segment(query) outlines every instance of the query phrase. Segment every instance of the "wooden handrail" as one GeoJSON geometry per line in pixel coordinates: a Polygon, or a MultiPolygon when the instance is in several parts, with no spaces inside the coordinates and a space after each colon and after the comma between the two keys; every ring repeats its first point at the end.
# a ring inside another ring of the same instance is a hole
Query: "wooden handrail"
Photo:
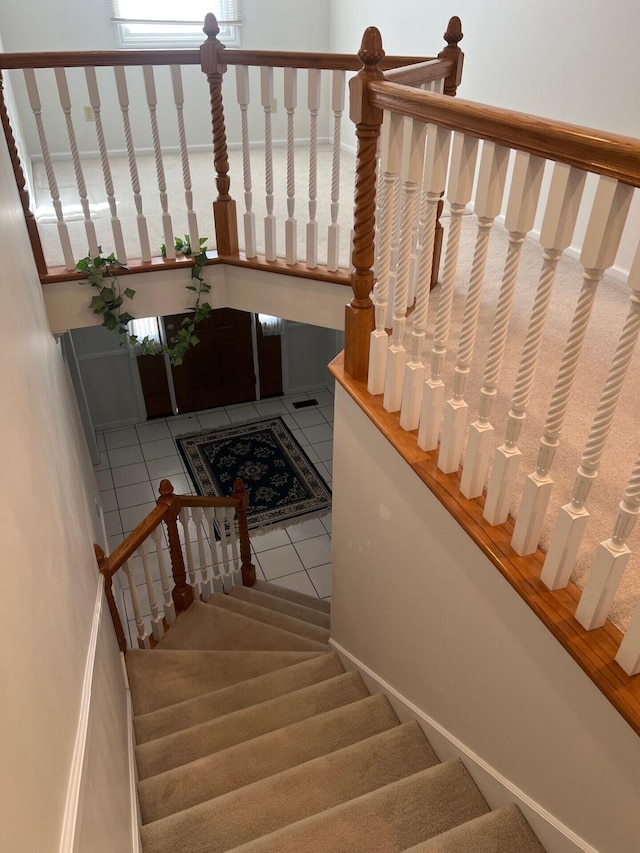
{"type": "Polygon", "coordinates": [[[157,505],[140,523],[109,556],[105,557],[101,569],[102,573],[112,578],[115,574],[134,554],[151,534],[153,530],[165,520],[168,510],[167,505],[157,505]]]}
{"type": "Polygon", "coordinates": [[[640,140],[505,109],[426,92],[383,80],[372,80],[369,85],[371,103],[380,109],[394,112],[505,146],[612,178],[635,187],[640,186],[640,140]]]}
{"type": "Polygon", "coordinates": [[[395,83],[410,86],[414,86],[440,79],[445,78],[456,65],[452,60],[436,58],[428,61],[405,67],[399,67],[385,72],[385,79],[395,83]]]}

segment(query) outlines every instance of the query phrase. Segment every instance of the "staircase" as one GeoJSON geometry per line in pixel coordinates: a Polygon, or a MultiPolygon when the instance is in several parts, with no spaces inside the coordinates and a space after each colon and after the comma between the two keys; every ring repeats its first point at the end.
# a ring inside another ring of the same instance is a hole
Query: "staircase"
{"type": "Polygon", "coordinates": [[[328,650],[330,616],[328,603],[257,580],[254,587],[235,586],[230,595],[215,594],[207,603],[195,602],[177,621],[153,650],[128,650],[126,660],[133,704],[144,853],[161,853],[234,851],[238,853],[359,853],[398,851],[501,853],[545,853],[515,804],[492,812],[459,759],[441,763],[415,721],[401,724],[384,695],[370,696],[359,674],[345,671],[337,655],[328,650]]]}

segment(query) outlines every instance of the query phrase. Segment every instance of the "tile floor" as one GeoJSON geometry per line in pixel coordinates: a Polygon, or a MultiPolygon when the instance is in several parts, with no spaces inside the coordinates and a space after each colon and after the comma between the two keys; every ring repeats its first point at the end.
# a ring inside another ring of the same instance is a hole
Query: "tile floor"
{"type": "MultiPolygon", "coordinates": [[[[306,394],[272,399],[154,420],[131,427],[97,433],[97,439],[102,458],[95,470],[101,497],[110,551],[154,508],[160,479],[169,478],[178,494],[194,491],[174,440],[178,435],[275,414],[280,415],[328,484],[332,483],[333,395],[329,389],[306,394]],[[311,398],[316,399],[319,405],[301,409],[295,409],[292,403],[311,398]]],[[[331,514],[322,518],[306,521],[250,537],[258,577],[317,597],[328,598],[331,594],[331,514]]],[[[124,596],[128,620],[133,617],[128,591],[124,596]]],[[[136,585],[144,581],[136,570],[136,585]]]]}

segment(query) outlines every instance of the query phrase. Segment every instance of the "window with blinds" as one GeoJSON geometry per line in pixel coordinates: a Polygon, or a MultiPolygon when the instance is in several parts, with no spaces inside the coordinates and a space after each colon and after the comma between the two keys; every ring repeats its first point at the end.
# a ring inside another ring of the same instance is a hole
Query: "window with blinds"
{"type": "Polygon", "coordinates": [[[219,39],[232,47],[239,45],[240,11],[240,0],[146,0],[110,0],[112,21],[117,27],[121,46],[130,48],[139,47],[184,47],[200,45],[204,39],[202,29],[206,12],[213,12],[216,16],[220,29],[219,39]]]}

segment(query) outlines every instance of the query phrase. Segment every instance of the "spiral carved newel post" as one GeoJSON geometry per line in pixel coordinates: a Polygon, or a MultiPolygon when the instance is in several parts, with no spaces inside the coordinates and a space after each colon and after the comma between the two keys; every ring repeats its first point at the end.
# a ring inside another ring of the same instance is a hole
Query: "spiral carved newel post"
{"type": "Polygon", "coordinates": [[[205,18],[203,30],[208,39],[200,46],[200,62],[202,71],[206,74],[209,83],[214,151],[214,165],[216,172],[217,199],[213,204],[217,251],[219,255],[236,255],[238,251],[238,234],[235,202],[229,194],[230,185],[228,156],[222,94],[222,80],[227,67],[224,63],[224,53],[225,47],[217,38],[219,31],[217,20],[212,13],[208,13],[205,18]]]}
{"type": "Polygon", "coordinates": [[[357,150],[354,213],[354,227],[351,282],[354,295],[345,311],[345,372],[355,379],[367,379],[370,334],[375,327],[374,308],[370,296],[374,283],[373,265],[375,249],[374,245],[377,145],[383,118],[383,111],[369,103],[368,92],[368,82],[384,78],[379,66],[384,54],[380,32],[374,27],[368,27],[364,34],[358,56],[364,66],[350,82],[350,117],[356,126],[357,150]]]}
{"type": "Polygon", "coordinates": [[[172,484],[164,478],[159,486],[160,498],[156,501],[159,506],[167,506],[169,510],[164,520],[166,528],[169,546],[169,553],[175,586],[171,592],[176,611],[182,611],[188,609],[194,599],[193,587],[188,584],[177,524],[179,509],[178,503],[175,497],[172,484]]]}

